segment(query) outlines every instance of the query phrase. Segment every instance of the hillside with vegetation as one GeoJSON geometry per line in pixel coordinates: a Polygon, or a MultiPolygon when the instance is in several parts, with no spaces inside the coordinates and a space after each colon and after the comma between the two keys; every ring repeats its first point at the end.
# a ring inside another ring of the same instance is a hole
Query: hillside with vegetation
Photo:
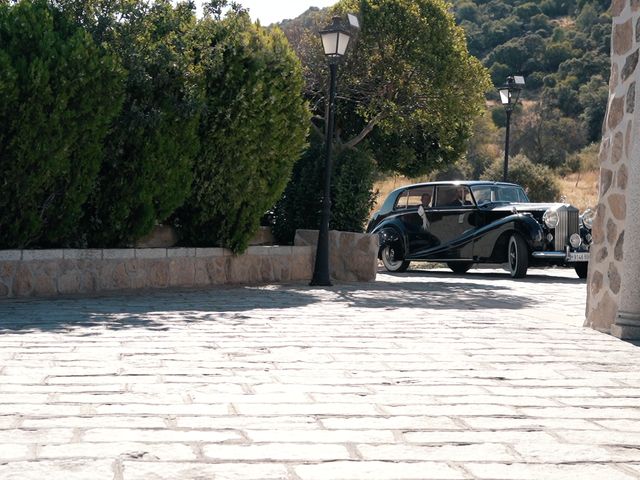
{"type": "MultiPolygon", "coordinates": [[[[516,135],[515,155],[521,151],[536,163],[542,163],[554,168],[562,166],[567,161],[567,153],[575,152],[590,143],[599,141],[607,101],[610,64],[611,17],[607,12],[610,2],[602,0],[546,0],[539,2],[520,0],[493,0],[486,2],[482,0],[453,0],[453,6],[458,23],[465,29],[469,50],[489,69],[494,85],[502,85],[508,75],[523,75],[526,79],[526,89],[523,93],[524,100],[532,100],[533,104],[525,102],[525,119],[521,118],[522,130],[530,131],[529,135],[516,135]]],[[[495,123],[501,125],[503,113],[498,109],[493,116],[495,123]]]]}
{"type": "MultiPolygon", "coordinates": [[[[555,187],[542,196],[564,197],[571,201],[592,207],[597,198],[597,154],[607,102],[610,61],[611,18],[608,12],[610,2],[605,0],[545,0],[538,2],[523,0],[452,0],[457,23],[465,29],[469,51],[478,58],[489,71],[494,85],[501,86],[509,75],[523,75],[527,82],[521,97],[521,104],[512,117],[511,153],[514,157],[512,179],[526,183],[525,178],[538,175],[554,180],[555,187]]],[[[451,173],[479,177],[494,177],[499,174],[503,154],[505,113],[498,100],[497,91],[487,94],[487,117],[476,124],[476,135],[471,141],[467,156],[451,173]]]]}

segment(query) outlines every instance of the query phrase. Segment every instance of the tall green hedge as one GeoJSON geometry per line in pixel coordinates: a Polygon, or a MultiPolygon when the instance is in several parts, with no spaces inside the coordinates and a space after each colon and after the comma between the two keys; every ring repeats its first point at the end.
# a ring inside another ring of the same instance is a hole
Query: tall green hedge
{"type": "Polygon", "coordinates": [[[103,53],[94,43],[91,37],[44,0],[22,0],[16,4],[0,3],[0,248],[20,248],[35,245],[73,245],[79,242],[75,229],[82,213],[82,206],[93,187],[103,156],[103,141],[114,116],[118,112],[122,99],[121,82],[122,72],[114,58],[103,53]]]}
{"type": "Polygon", "coordinates": [[[246,14],[238,13],[228,16],[222,21],[207,17],[200,23],[195,48],[199,56],[198,65],[204,71],[206,106],[200,126],[200,150],[194,166],[194,181],[190,198],[174,219],[186,244],[200,246],[219,245],[242,252],[259,226],[260,217],[276,202],[285,187],[294,163],[301,156],[310,119],[308,109],[302,97],[303,81],[300,64],[280,30],[267,30],[252,24],[246,14]]]}
{"type": "Polygon", "coordinates": [[[192,163],[199,146],[197,132],[201,102],[200,80],[190,56],[190,38],[196,23],[195,13],[190,4],[181,4],[174,8],[169,0],[157,0],[151,3],[136,0],[120,4],[115,11],[110,1],[98,2],[97,10],[87,9],[85,22],[97,38],[102,38],[119,56],[127,72],[123,110],[113,123],[106,145],[107,157],[102,167],[98,183],[87,208],[84,223],[90,245],[99,247],[128,245],[151,230],[155,224],[168,218],[188,197],[192,180],[192,163]]]}
{"type": "Polygon", "coordinates": [[[280,30],[267,30],[251,23],[248,15],[235,5],[223,20],[221,16],[226,0],[212,1],[203,20],[196,20],[193,2],[173,4],[168,0],[128,0],[120,3],[107,0],[22,0],[16,3],[0,2],[0,224],[0,248],[56,246],[118,247],[131,245],[160,221],[174,221],[191,245],[223,245],[238,252],[245,249],[263,214],[274,204],[284,188],[293,165],[304,149],[310,114],[302,95],[303,79],[299,62],[280,30]]]}

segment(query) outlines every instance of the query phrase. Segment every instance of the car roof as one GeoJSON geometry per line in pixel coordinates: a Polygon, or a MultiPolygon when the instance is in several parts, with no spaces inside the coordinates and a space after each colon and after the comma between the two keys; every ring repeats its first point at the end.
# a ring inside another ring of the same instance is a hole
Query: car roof
{"type": "Polygon", "coordinates": [[[456,186],[460,185],[465,186],[496,185],[513,186],[519,186],[518,184],[507,182],[494,181],[482,180],[457,180],[453,181],[438,181],[417,183],[404,185],[393,190],[391,193],[395,193],[399,191],[411,188],[434,186],[456,186]]]}
{"type": "Polygon", "coordinates": [[[417,183],[404,185],[395,189],[389,193],[380,207],[379,212],[384,213],[391,212],[398,196],[404,191],[410,188],[414,188],[438,186],[457,186],[461,185],[466,186],[492,186],[497,185],[521,187],[517,184],[513,183],[485,180],[456,180],[452,181],[438,181],[417,183]]]}

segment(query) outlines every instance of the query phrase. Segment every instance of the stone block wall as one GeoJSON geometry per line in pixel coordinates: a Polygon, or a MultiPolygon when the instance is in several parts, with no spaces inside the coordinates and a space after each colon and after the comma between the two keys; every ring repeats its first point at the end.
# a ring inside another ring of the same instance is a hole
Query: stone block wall
{"type": "Polygon", "coordinates": [[[249,248],[245,254],[237,256],[227,250],[219,248],[169,248],[94,250],[28,250],[0,251],[0,297],[12,298],[96,293],[100,292],[179,287],[202,287],[227,284],[253,284],[304,281],[311,278],[315,250],[310,247],[298,247],[262,246],[249,248]]]}
{"type": "Polygon", "coordinates": [[[630,184],[640,182],[635,165],[639,162],[638,133],[638,108],[636,104],[636,89],[640,74],[638,67],[640,47],[640,0],[613,0],[611,9],[613,24],[611,48],[611,73],[609,86],[610,94],[603,130],[603,135],[600,152],[600,171],[599,199],[593,231],[594,242],[591,249],[588,279],[588,294],[585,325],[605,332],[609,331],[617,316],[624,268],[623,251],[627,219],[630,215],[630,209],[637,211],[638,205],[628,204],[630,184]]]}
{"type": "MultiPolygon", "coordinates": [[[[329,231],[330,274],[332,278],[341,281],[375,281],[378,265],[377,253],[379,249],[378,236],[376,235],[337,231],[329,231]]],[[[306,246],[313,246],[315,251],[318,235],[318,230],[297,230],[293,245],[306,246]]]]}
{"type": "MultiPolygon", "coordinates": [[[[229,250],[218,248],[153,248],[80,250],[70,249],[48,250],[0,250],[0,298],[16,298],[50,296],[179,287],[203,287],[228,284],[257,284],[311,281],[315,256],[315,242],[293,246],[252,246],[242,255],[234,255],[229,250]]],[[[375,281],[377,265],[377,236],[332,232],[332,241],[336,242],[331,257],[333,278],[339,281],[375,281]]]]}

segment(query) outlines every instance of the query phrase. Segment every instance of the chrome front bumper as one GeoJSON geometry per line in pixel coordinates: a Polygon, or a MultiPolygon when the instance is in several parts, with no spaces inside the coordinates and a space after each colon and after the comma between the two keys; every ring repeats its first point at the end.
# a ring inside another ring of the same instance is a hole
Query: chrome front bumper
{"type": "Polygon", "coordinates": [[[567,247],[567,251],[537,251],[532,253],[532,257],[537,259],[546,260],[559,260],[570,263],[581,262],[588,262],[590,253],[588,252],[571,252],[567,247]]]}

